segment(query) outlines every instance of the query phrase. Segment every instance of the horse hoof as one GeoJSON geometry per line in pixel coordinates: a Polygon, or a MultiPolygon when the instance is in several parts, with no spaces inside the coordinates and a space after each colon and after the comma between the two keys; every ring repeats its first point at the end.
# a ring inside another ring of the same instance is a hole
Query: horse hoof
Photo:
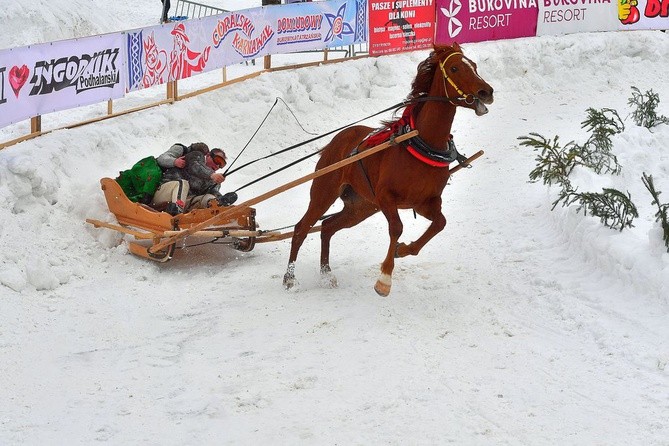
{"type": "Polygon", "coordinates": [[[331,269],[329,265],[325,264],[326,265],[321,265],[320,273],[321,273],[320,283],[321,287],[328,288],[338,288],[338,283],[336,277],[332,274],[331,269]]]}
{"type": "Polygon", "coordinates": [[[293,288],[298,283],[294,276],[291,277],[286,275],[283,279],[283,283],[284,289],[289,290],[293,288]]]}
{"type": "Polygon", "coordinates": [[[386,297],[389,295],[391,286],[380,282],[377,281],[377,282],[374,287],[374,289],[378,295],[382,297],[386,297]]]}
{"type": "Polygon", "coordinates": [[[391,287],[391,280],[390,276],[383,274],[377,281],[374,287],[374,289],[380,296],[385,297],[389,295],[391,287]]]}
{"type": "Polygon", "coordinates": [[[338,288],[338,282],[336,276],[335,276],[331,273],[326,273],[321,275],[320,282],[321,287],[326,288],[332,288],[330,289],[338,288]]]}

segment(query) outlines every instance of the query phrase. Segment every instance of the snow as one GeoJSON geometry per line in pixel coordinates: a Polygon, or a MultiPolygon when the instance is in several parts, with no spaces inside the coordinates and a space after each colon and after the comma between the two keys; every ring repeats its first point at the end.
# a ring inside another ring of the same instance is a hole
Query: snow
{"type": "MultiPolygon", "coordinates": [[[[650,197],[641,183],[642,172],[652,174],[664,202],[669,201],[669,125],[639,129],[629,117],[630,86],[660,94],[660,114],[669,115],[668,34],[643,31],[547,37],[462,45],[467,55],[478,63],[479,73],[495,87],[495,101],[484,118],[460,109],[454,127],[457,146],[466,153],[486,150],[472,169],[455,173],[443,196],[447,227],[416,256],[397,260],[390,297],[380,298],[372,291],[387,245],[387,225],[380,215],[332,239],[332,266],[340,288],[320,287],[318,235],[307,238],[295,268],[300,285],[289,293],[280,286],[289,253],[289,240],[259,245],[249,254],[211,245],[180,250],[172,261],[160,265],[132,256],[117,234],[85,224],[86,217],[112,222],[98,182],[149,154],[158,155],[176,141],[223,145],[231,159],[245,146],[276,99],[283,98],[308,132],[323,133],[402,101],[425,51],[269,74],[176,103],[69,130],[61,130],[0,150],[0,444],[464,444],[669,445],[669,258],[650,197]],[[624,169],[619,176],[574,173],[581,191],[611,187],[630,192],[640,214],[631,230],[614,231],[572,208],[551,208],[559,189],[527,181],[536,154],[516,139],[531,132],[583,143],[588,136],[581,126],[587,107],[616,109],[625,120],[626,132],[615,136],[613,149],[624,169]]],[[[0,36],[1,48],[154,24],[159,17],[160,2],[41,0],[6,4],[9,32],[0,36]]],[[[280,102],[237,162],[243,163],[310,138],[280,102]]],[[[308,204],[308,185],[257,205],[259,223],[264,230],[296,223],[308,204]]],[[[224,184],[230,191],[321,146],[319,142],[253,165],[230,176],[224,184]]],[[[314,170],[314,158],[239,192],[242,201],[314,170]]],[[[403,240],[414,239],[427,225],[405,211],[403,240]]],[[[50,119],[55,123],[72,121],[83,112],[71,110],[50,119]]],[[[0,141],[11,139],[20,129],[0,129],[0,141]]],[[[213,2],[252,7],[258,2],[213,2]]],[[[141,98],[165,95],[159,87],[141,98]]],[[[388,115],[368,120],[374,126],[388,115]]]]}

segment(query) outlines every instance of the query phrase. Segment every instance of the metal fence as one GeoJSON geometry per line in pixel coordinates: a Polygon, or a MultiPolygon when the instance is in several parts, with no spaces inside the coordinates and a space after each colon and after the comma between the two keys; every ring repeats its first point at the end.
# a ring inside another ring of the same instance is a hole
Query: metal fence
{"type": "Polygon", "coordinates": [[[188,19],[205,17],[229,12],[228,10],[218,8],[207,5],[186,0],[177,0],[176,4],[174,17],[177,18],[189,18],[188,19]]]}

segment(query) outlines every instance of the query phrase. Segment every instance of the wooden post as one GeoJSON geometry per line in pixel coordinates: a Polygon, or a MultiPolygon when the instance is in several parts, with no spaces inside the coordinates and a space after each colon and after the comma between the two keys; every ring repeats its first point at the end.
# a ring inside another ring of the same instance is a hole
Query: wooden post
{"type": "Polygon", "coordinates": [[[226,67],[225,65],[222,69],[222,75],[223,83],[227,82],[227,72],[226,67]]]}
{"type": "Polygon", "coordinates": [[[41,115],[37,115],[39,116],[32,117],[31,120],[31,133],[40,133],[42,129],[41,122],[41,115]]]}
{"type": "Polygon", "coordinates": [[[264,69],[270,69],[271,67],[271,55],[268,55],[264,56],[264,69]]]}
{"type": "Polygon", "coordinates": [[[167,85],[167,99],[170,100],[174,101],[178,100],[178,89],[177,82],[176,80],[174,81],[168,81],[166,85],[167,85]]]}
{"type": "Polygon", "coordinates": [[[112,115],[113,113],[113,103],[112,99],[109,99],[107,105],[107,113],[108,115],[112,115]]]}
{"type": "Polygon", "coordinates": [[[329,52],[328,48],[325,48],[323,52],[324,56],[324,61],[328,61],[328,50],[329,52]]]}

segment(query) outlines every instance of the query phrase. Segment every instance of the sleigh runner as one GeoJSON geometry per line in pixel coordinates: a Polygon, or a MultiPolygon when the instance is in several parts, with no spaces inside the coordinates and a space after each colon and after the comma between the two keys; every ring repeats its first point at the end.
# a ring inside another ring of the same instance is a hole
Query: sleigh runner
{"type": "Polygon", "coordinates": [[[100,182],[109,210],[115,215],[118,225],[88,218],[86,222],[97,228],[103,227],[133,236],[137,241],[128,241],[128,248],[131,253],[154,261],[165,262],[172,259],[177,243],[172,243],[158,250],[149,249],[154,245],[183,231],[210,220],[225,210],[229,216],[188,235],[216,243],[227,244],[235,249],[246,252],[254,248],[257,237],[271,235],[257,229],[255,217],[255,209],[248,207],[229,206],[223,207],[215,205],[205,209],[195,209],[187,213],[174,216],[128,199],[119,184],[112,178],[103,178],[100,182]]]}

